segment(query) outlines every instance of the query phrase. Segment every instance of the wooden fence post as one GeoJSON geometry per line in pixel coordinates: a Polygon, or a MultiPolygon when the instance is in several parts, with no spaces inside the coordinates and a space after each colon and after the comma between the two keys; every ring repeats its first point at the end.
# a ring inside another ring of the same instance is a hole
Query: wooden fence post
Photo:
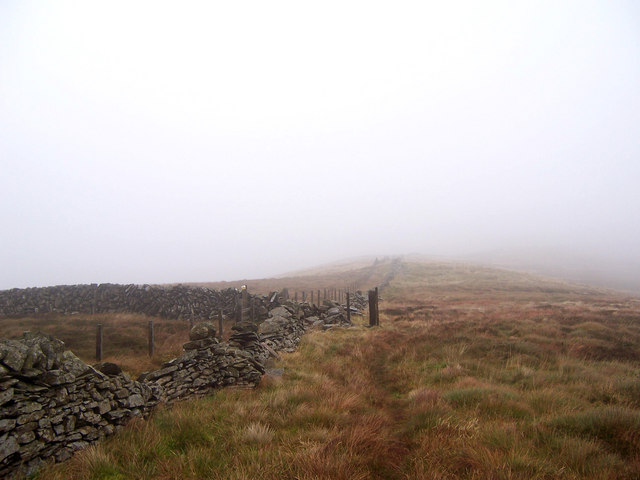
{"type": "Polygon", "coordinates": [[[379,322],[378,299],[378,289],[377,287],[373,290],[368,290],[369,308],[369,315],[370,319],[369,326],[379,326],[379,322]]]}
{"type": "Polygon", "coordinates": [[[221,340],[223,333],[223,312],[221,308],[219,311],[218,320],[218,324],[219,330],[218,335],[221,340]]]}
{"type": "Polygon", "coordinates": [[[294,296],[294,301],[297,302],[298,300],[298,293],[299,292],[295,291],[294,296]]]}
{"type": "Polygon", "coordinates": [[[347,319],[348,323],[351,323],[351,319],[350,302],[350,295],[347,291],[346,296],[346,303],[347,315],[347,319]]]}
{"type": "Polygon", "coordinates": [[[151,319],[148,324],[148,344],[149,356],[153,356],[154,354],[154,327],[153,322],[151,319]]]}
{"type": "Polygon", "coordinates": [[[98,323],[97,327],[96,340],[96,360],[97,362],[101,362],[103,357],[103,325],[98,323]]]}
{"type": "Polygon", "coordinates": [[[310,298],[311,296],[310,303],[312,306],[314,302],[314,292],[313,289],[310,293],[310,298]]]}
{"type": "Polygon", "coordinates": [[[371,327],[375,325],[375,313],[374,300],[374,296],[375,292],[373,290],[369,290],[368,292],[369,312],[369,326],[371,327]]]}

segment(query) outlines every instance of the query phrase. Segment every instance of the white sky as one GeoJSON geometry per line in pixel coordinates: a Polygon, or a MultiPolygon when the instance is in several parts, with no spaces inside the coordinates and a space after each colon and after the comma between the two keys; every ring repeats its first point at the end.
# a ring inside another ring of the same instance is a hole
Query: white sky
{"type": "Polygon", "coordinates": [[[258,2],[8,1],[0,1],[0,288],[95,282],[152,283],[261,277],[359,254],[412,253],[459,255],[490,249],[550,246],[633,261],[640,260],[640,4],[634,1],[332,2],[258,2]]]}

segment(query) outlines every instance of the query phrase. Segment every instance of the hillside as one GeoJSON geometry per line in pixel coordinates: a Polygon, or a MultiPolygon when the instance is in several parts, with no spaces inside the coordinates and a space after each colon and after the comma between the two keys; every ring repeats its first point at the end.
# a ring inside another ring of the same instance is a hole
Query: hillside
{"type": "Polygon", "coordinates": [[[296,353],[283,355],[257,389],[250,391],[224,389],[209,397],[160,410],[149,421],[133,423],[116,436],[82,452],[69,461],[42,472],[38,479],[94,478],[343,479],[514,478],[639,478],[640,466],[640,299],[617,293],[521,273],[462,264],[389,260],[338,272],[247,282],[250,289],[311,289],[354,284],[359,288],[388,283],[381,291],[381,328],[366,329],[364,317],[355,328],[308,332],[296,353]]]}

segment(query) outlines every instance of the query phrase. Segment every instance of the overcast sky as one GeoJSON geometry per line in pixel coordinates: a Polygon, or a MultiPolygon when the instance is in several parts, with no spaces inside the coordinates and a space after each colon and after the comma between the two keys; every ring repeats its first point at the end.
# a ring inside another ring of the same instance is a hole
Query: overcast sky
{"type": "Polygon", "coordinates": [[[0,3],[0,288],[99,282],[154,283],[262,277],[352,256],[417,252],[440,255],[463,255],[486,250],[551,247],[633,261],[640,259],[640,3],[630,1],[334,2],[261,2],[6,1],[0,3]]]}

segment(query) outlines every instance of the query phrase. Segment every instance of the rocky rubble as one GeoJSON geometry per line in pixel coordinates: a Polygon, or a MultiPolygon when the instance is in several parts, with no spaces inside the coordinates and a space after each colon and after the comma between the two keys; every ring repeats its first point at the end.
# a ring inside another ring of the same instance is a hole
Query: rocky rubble
{"type": "Polygon", "coordinates": [[[364,309],[368,307],[368,299],[361,291],[357,291],[351,294],[350,299],[350,306],[353,313],[360,314],[364,309]]]}
{"type": "MultiPolygon", "coordinates": [[[[353,325],[348,319],[345,306],[330,300],[324,300],[319,307],[302,304],[304,323],[308,328],[321,328],[326,330],[337,326],[346,327],[353,325]]],[[[351,308],[352,314],[356,314],[360,311],[352,306],[351,308]]]]}
{"type": "Polygon", "coordinates": [[[261,342],[274,351],[280,351],[291,352],[296,349],[305,330],[304,317],[304,311],[302,307],[295,308],[291,302],[287,302],[287,304],[277,307],[269,311],[269,316],[265,321],[260,324],[258,331],[261,342]]]}

